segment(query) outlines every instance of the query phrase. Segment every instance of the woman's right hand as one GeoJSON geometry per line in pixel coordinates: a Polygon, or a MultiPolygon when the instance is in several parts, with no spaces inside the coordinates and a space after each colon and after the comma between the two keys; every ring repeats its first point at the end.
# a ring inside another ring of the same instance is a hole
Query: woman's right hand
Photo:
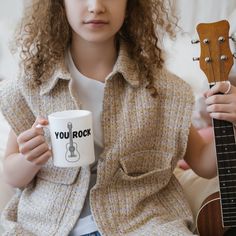
{"type": "Polygon", "coordinates": [[[38,124],[43,125],[47,125],[48,123],[47,119],[46,119],[38,117],[37,118],[35,122],[31,128],[21,133],[17,138],[17,142],[19,147],[19,151],[25,158],[27,160],[37,165],[43,165],[49,160],[52,155],[52,153],[45,139],[44,134],[43,128],[40,128],[36,127],[38,124]]]}

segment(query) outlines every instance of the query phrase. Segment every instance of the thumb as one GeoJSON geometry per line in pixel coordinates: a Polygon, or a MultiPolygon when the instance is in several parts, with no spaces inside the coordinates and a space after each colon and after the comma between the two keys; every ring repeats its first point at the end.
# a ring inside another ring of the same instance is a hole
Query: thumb
{"type": "Polygon", "coordinates": [[[43,125],[41,126],[48,125],[48,120],[45,118],[38,116],[35,121],[33,125],[31,126],[34,128],[38,125],[43,125]]]}

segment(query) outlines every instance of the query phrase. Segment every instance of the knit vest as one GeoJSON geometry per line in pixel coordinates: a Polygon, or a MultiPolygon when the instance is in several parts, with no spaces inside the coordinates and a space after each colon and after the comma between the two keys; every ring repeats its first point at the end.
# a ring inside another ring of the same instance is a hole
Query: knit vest
{"type": "MultiPolygon", "coordinates": [[[[190,86],[180,79],[164,70],[156,70],[154,82],[158,93],[156,98],[152,97],[146,87],[144,80],[139,76],[136,63],[128,56],[126,48],[122,45],[116,64],[105,85],[102,122],[104,141],[104,150],[99,159],[96,185],[92,189],[90,193],[90,202],[92,214],[100,232],[103,236],[130,235],[192,235],[187,227],[191,219],[189,207],[184,198],[183,192],[173,173],[177,161],[184,156],[187,144],[193,104],[193,97],[190,86]]],[[[7,235],[30,235],[59,236],[68,235],[75,224],[81,212],[88,189],[90,174],[88,167],[74,168],[62,168],[54,167],[51,158],[41,169],[33,181],[10,201],[2,215],[2,219],[6,229],[7,235]]],[[[38,115],[46,117],[52,112],[73,109],[80,109],[80,103],[70,85],[71,78],[63,63],[57,67],[51,78],[44,80],[41,86],[33,86],[29,78],[20,79],[9,84],[8,82],[0,87],[1,102],[0,103],[2,112],[17,135],[31,127],[38,115]]],[[[45,132],[45,137],[50,144],[49,132],[45,132]]]]}

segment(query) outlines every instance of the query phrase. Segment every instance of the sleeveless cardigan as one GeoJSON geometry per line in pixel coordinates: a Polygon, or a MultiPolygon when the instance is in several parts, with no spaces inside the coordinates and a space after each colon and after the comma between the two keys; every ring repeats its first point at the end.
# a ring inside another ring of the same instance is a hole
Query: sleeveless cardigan
{"type": "MultiPolygon", "coordinates": [[[[99,159],[96,185],[90,190],[90,203],[92,214],[100,232],[103,236],[162,235],[193,235],[189,229],[191,222],[191,213],[180,185],[173,174],[177,161],[184,156],[186,150],[194,98],[190,86],[164,69],[155,71],[155,83],[158,93],[157,97],[153,98],[145,87],[145,83],[138,73],[137,66],[129,56],[124,45],[120,49],[118,58],[113,70],[106,81],[103,104],[102,125],[104,137],[104,150],[99,159]]],[[[57,236],[68,235],[76,223],[82,209],[88,189],[90,177],[89,167],[73,168],[60,168],[54,167],[51,158],[40,170],[31,183],[22,190],[20,194],[16,194],[8,204],[2,215],[2,220],[6,230],[5,235],[32,235],[57,236]]],[[[63,62],[57,68],[52,76],[46,80],[39,86],[33,86],[30,78],[19,79],[11,82],[3,82],[0,88],[1,101],[0,105],[3,114],[8,121],[16,135],[30,128],[38,115],[46,117],[52,112],[71,109],[80,109],[80,103],[71,86],[71,78],[63,62]]],[[[49,132],[45,131],[46,140],[50,143],[49,132]]]]}

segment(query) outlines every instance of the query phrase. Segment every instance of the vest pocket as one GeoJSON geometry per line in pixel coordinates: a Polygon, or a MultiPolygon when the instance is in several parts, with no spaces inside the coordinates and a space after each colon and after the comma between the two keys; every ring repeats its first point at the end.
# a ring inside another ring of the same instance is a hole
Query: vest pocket
{"type": "MultiPolygon", "coordinates": [[[[128,192],[140,197],[140,199],[144,199],[156,193],[167,185],[171,178],[172,174],[171,162],[172,156],[171,154],[164,152],[160,152],[152,150],[144,150],[146,151],[137,152],[124,157],[120,158],[120,167],[116,173],[113,179],[112,183],[114,187],[119,189],[121,186],[126,192],[128,195],[128,192]]],[[[131,202],[128,204],[132,204],[131,202]]]]}
{"type": "Polygon", "coordinates": [[[164,152],[159,152],[155,150],[144,150],[146,151],[137,152],[120,158],[120,162],[121,168],[125,174],[131,177],[135,178],[139,178],[145,175],[150,174],[153,172],[162,171],[162,170],[171,169],[171,158],[172,158],[171,154],[164,152]]]}

